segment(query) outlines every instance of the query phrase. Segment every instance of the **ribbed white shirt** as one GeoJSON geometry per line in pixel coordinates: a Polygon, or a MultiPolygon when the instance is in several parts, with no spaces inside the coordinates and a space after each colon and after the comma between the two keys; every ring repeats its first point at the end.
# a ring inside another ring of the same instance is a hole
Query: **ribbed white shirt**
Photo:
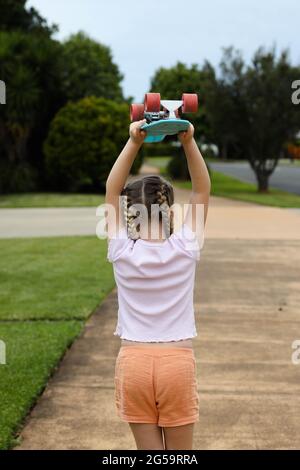
{"type": "Polygon", "coordinates": [[[183,224],[180,229],[161,242],[155,242],[139,239],[135,241],[127,237],[126,229],[122,228],[116,237],[109,240],[107,258],[109,262],[113,263],[114,275],[117,287],[119,308],[117,325],[114,334],[123,339],[142,342],[163,342],[183,340],[197,336],[194,311],[193,299],[196,263],[200,260],[200,246],[195,234],[188,225],[183,224]]]}

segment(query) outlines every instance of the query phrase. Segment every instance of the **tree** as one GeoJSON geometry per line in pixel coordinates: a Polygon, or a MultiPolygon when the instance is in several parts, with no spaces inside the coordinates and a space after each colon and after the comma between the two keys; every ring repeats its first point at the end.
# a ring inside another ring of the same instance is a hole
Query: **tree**
{"type": "Polygon", "coordinates": [[[184,115],[184,117],[191,120],[195,125],[196,136],[199,138],[208,135],[208,125],[206,115],[205,99],[207,86],[213,75],[213,70],[208,67],[199,68],[197,64],[193,64],[189,67],[179,61],[175,66],[168,68],[160,67],[155,73],[151,80],[150,92],[160,92],[162,99],[168,99],[172,100],[176,99],[180,100],[183,93],[197,93],[199,100],[199,109],[196,114],[184,115]]]}
{"type": "Polygon", "coordinates": [[[229,148],[233,156],[247,158],[256,176],[259,191],[267,191],[269,178],[277,164],[286,142],[293,137],[299,129],[299,109],[291,103],[291,84],[300,74],[300,69],[292,66],[289,61],[288,51],[283,51],[277,59],[275,50],[266,51],[261,48],[254,54],[251,64],[246,66],[239,52],[229,47],[224,52],[220,67],[220,77],[211,82],[208,94],[208,118],[216,142],[220,147],[223,156],[227,157],[229,148]]]}
{"type": "MultiPolygon", "coordinates": [[[[28,175],[32,166],[42,169],[41,141],[44,137],[44,133],[49,121],[60,105],[62,100],[60,87],[61,75],[59,63],[60,51],[60,44],[45,35],[26,34],[19,31],[12,32],[0,32],[0,74],[7,85],[7,96],[6,105],[0,107],[0,152],[2,165],[9,165],[11,175],[4,177],[6,191],[13,190],[25,190],[32,189],[32,184],[27,177],[22,188],[22,177],[18,178],[18,187],[14,188],[15,173],[21,173],[25,167],[28,175]],[[10,186],[7,180],[11,180],[10,186]]],[[[5,186],[2,182],[2,191],[5,186]]]]}
{"type": "Polygon", "coordinates": [[[292,66],[289,61],[289,55],[287,51],[283,51],[277,60],[275,50],[267,52],[260,48],[254,55],[252,62],[245,75],[244,82],[244,94],[243,98],[245,103],[247,120],[247,126],[244,130],[242,144],[243,150],[257,178],[259,191],[267,191],[269,178],[275,169],[286,142],[293,138],[299,129],[299,109],[291,102],[291,84],[300,74],[300,69],[292,66]]]}
{"type": "Polygon", "coordinates": [[[63,81],[64,89],[67,99],[75,101],[84,97],[91,95],[111,99],[119,102],[124,101],[120,83],[124,76],[119,71],[118,66],[113,62],[110,48],[93,40],[82,32],[79,32],[68,39],[63,45],[63,52],[64,72],[63,81]]]}
{"type": "MultiPolygon", "coordinates": [[[[129,114],[127,104],[121,104],[104,98],[88,97],[75,103],[70,102],[58,112],[51,124],[48,136],[44,146],[47,172],[52,188],[67,191],[77,191],[82,190],[94,191],[104,190],[107,177],[114,162],[128,137],[129,114]]],[[[135,173],[141,164],[141,158],[135,160],[133,167],[135,173]]]]}
{"type": "Polygon", "coordinates": [[[245,64],[242,57],[238,51],[234,52],[232,48],[228,48],[223,50],[223,57],[220,63],[220,76],[218,77],[212,66],[208,62],[206,66],[212,69],[211,80],[207,83],[206,92],[206,107],[208,126],[210,133],[210,140],[217,144],[222,158],[227,159],[229,155],[243,158],[238,129],[243,121],[243,116],[245,116],[245,111],[243,103],[241,99],[242,82],[245,64]]]}
{"type": "MultiPolygon", "coordinates": [[[[183,93],[198,93],[199,107],[197,114],[184,114],[181,118],[190,120],[195,125],[195,133],[196,139],[203,141],[210,138],[210,131],[207,119],[206,104],[206,89],[214,74],[213,68],[206,64],[201,70],[197,64],[192,64],[190,68],[181,62],[177,62],[175,66],[168,68],[161,67],[155,73],[151,81],[150,92],[160,92],[162,99],[180,100],[183,93]]],[[[189,177],[187,162],[182,147],[173,147],[173,157],[168,166],[168,172],[175,178],[184,178],[189,177]]],[[[167,142],[174,139],[173,136],[164,140],[167,142]]],[[[181,116],[181,109],[179,113],[181,116]]]]}
{"type": "Polygon", "coordinates": [[[28,9],[25,8],[27,0],[1,0],[0,7],[0,30],[5,31],[16,31],[40,33],[44,34],[50,37],[53,32],[57,31],[57,25],[48,26],[47,21],[32,7],[28,9]]]}

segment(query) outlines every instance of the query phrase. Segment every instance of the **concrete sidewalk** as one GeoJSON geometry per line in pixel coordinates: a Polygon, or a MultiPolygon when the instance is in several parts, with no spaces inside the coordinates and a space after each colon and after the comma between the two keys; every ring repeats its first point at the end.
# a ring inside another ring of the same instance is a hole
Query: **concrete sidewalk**
{"type": "MultiPolygon", "coordinates": [[[[300,366],[292,363],[292,342],[300,337],[300,216],[295,212],[220,199],[212,199],[207,225],[206,239],[196,276],[195,307],[198,335],[194,342],[200,399],[200,419],[195,428],[194,449],[295,449],[300,447],[300,366]]],[[[83,333],[70,349],[28,419],[21,436],[23,441],[17,449],[135,449],[134,441],[128,426],[116,416],[114,405],[114,366],[120,340],[113,336],[117,315],[117,298],[115,289],[89,320],[83,333]]],[[[176,190],[176,199],[187,203],[189,191],[176,190]]]]}
{"type": "MultiPolygon", "coordinates": [[[[249,203],[221,198],[211,197],[210,202],[210,209],[206,232],[206,238],[243,238],[247,237],[259,239],[269,239],[286,240],[299,238],[300,228],[300,211],[288,209],[259,206],[249,203]]],[[[0,209],[0,238],[48,237],[57,236],[86,235],[96,235],[96,226],[100,219],[96,214],[96,207],[82,207],[78,208],[30,208],[0,209]]],[[[176,202],[188,203],[187,191],[177,189],[176,194],[176,202]]]]}

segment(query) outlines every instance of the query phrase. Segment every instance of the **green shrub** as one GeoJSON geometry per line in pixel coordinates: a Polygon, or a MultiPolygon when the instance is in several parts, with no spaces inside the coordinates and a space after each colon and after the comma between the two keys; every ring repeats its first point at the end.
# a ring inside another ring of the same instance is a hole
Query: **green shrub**
{"type": "Polygon", "coordinates": [[[142,150],[143,148],[143,154],[148,157],[161,156],[165,156],[172,155],[173,153],[173,148],[171,144],[166,142],[167,143],[164,142],[160,143],[156,143],[152,144],[148,143],[144,145],[143,144],[142,150]]]}
{"type": "Polygon", "coordinates": [[[14,193],[29,192],[36,190],[38,186],[37,181],[38,183],[37,173],[35,169],[27,163],[11,164],[6,161],[0,162],[0,194],[14,193]]]}
{"type": "Polygon", "coordinates": [[[190,180],[189,172],[188,169],[187,162],[182,146],[177,146],[179,147],[174,147],[172,148],[173,154],[171,159],[168,164],[167,168],[167,172],[169,173],[172,178],[180,180],[190,180]]]}
{"type": "MultiPolygon", "coordinates": [[[[67,191],[104,190],[107,177],[114,162],[128,138],[129,115],[128,104],[122,104],[103,98],[99,98],[91,96],[76,102],[70,102],[57,113],[50,126],[49,133],[44,145],[46,169],[50,185],[55,189],[67,191]]],[[[132,173],[136,173],[142,162],[142,158],[138,157],[133,164],[132,173]]]]}
{"type": "MultiPolygon", "coordinates": [[[[167,173],[173,178],[179,180],[190,181],[190,177],[186,157],[183,150],[182,145],[177,147],[173,147],[173,155],[168,164],[167,169],[167,173]]],[[[210,170],[209,165],[205,162],[209,173],[210,175],[210,170]]]]}

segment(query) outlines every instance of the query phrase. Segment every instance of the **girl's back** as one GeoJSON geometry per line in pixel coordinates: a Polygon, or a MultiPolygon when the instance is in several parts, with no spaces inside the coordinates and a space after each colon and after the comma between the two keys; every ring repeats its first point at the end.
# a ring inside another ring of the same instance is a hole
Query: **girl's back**
{"type": "Polygon", "coordinates": [[[197,336],[194,317],[193,295],[196,261],[200,259],[200,249],[194,234],[186,223],[181,228],[164,241],[156,242],[140,239],[135,241],[127,237],[126,229],[121,230],[118,237],[110,240],[108,248],[108,260],[113,263],[114,273],[118,291],[118,301],[119,305],[117,326],[114,334],[128,340],[144,342],[152,342],[177,341],[197,336]]]}
{"type": "Polygon", "coordinates": [[[119,311],[115,334],[122,338],[115,366],[115,399],[117,415],[124,421],[128,422],[134,435],[138,449],[192,449],[193,426],[199,419],[199,395],[197,390],[196,361],[192,345],[192,338],[197,335],[194,317],[193,298],[196,263],[200,258],[200,243],[203,239],[195,224],[198,205],[204,208],[204,223],[206,218],[210,188],[209,175],[204,161],[193,137],[193,126],[179,137],[183,146],[188,162],[192,185],[188,214],[179,230],[174,231],[172,206],[174,202],[173,186],[160,176],[148,176],[126,185],[129,172],[145,137],[145,132],[140,130],[144,120],[130,125],[130,137],[113,166],[106,183],[106,201],[114,210],[107,212],[108,242],[108,260],[112,262],[118,291],[119,311]],[[162,228],[166,238],[153,239],[144,223],[151,217],[151,229],[162,228]],[[120,224],[120,196],[126,196],[122,209],[124,221],[120,224]],[[152,211],[159,209],[159,219],[153,226],[152,211]],[[145,213],[140,224],[135,224],[141,213],[145,213]],[[137,204],[139,214],[134,212],[137,204]]]}

